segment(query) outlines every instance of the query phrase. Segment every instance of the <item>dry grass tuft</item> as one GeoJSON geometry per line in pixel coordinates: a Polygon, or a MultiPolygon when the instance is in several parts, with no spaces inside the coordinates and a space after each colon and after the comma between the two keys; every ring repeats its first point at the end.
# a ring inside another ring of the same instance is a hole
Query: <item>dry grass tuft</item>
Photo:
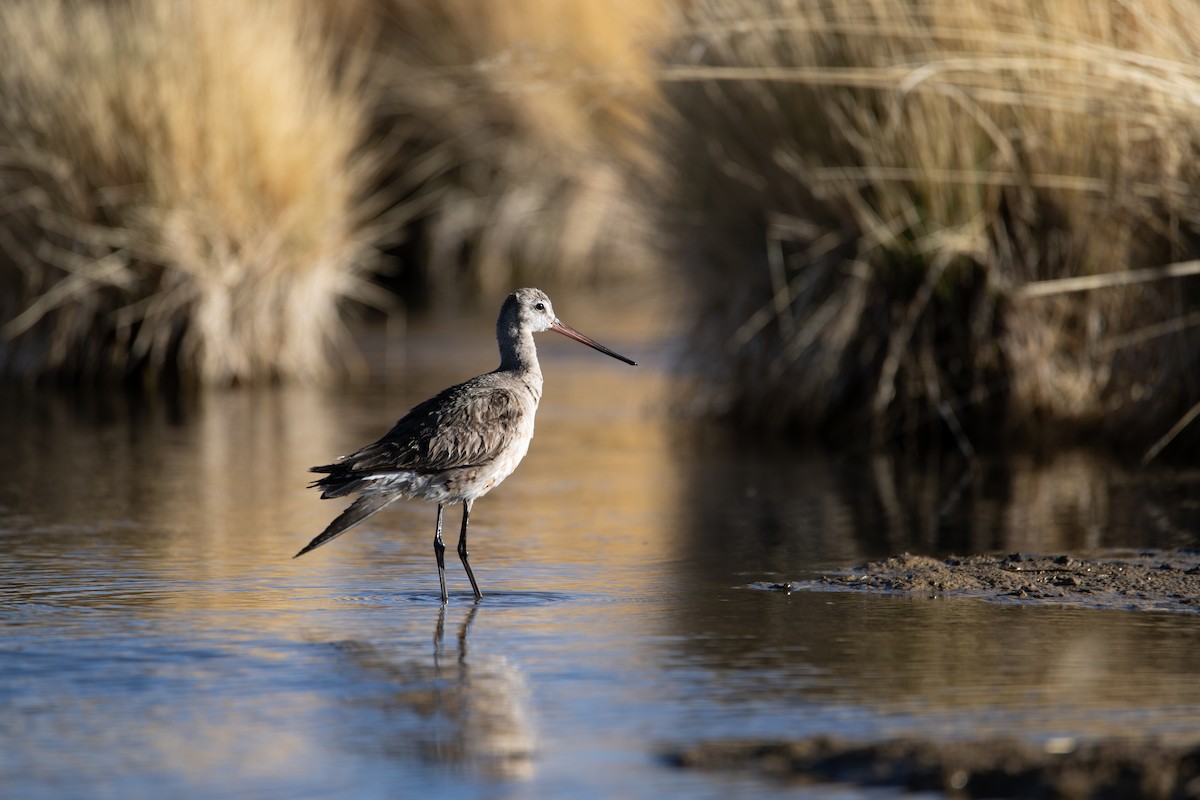
{"type": "Polygon", "coordinates": [[[341,299],[367,299],[366,273],[378,264],[375,249],[393,247],[413,283],[497,294],[519,280],[586,281],[645,273],[655,232],[634,187],[643,186],[653,164],[644,143],[656,93],[650,51],[667,13],[657,3],[528,0],[499,7],[476,0],[273,0],[248,6],[229,0],[121,0],[113,3],[19,0],[0,8],[0,204],[0,373],[160,376],[169,371],[215,384],[320,375],[338,333],[341,299]]]}
{"type": "Polygon", "coordinates": [[[7,373],[148,374],[175,372],[217,385],[275,377],[313,377],[326,369],[326,350],[339,334],[338,305],[343,298],[364,298],[362,276],[372,263],[370,205],[364,196],[370,165],[358,150],[365,136],[366,110],[358,97],[352,62],[326,44],[315,18],[296,2],[250,3],[225,0],[91,4],[38,0],[0,6],[0,181],[0,310],[3,368],[7,373]]]}
{"type": "Polygon", "coordinates": [[[645,274],[655,234],[638,191],[654,173],[646,143],[650,115],[658,97],[651,56],[667,18],[663,3],[632,0],[575,0],[569,3],[540,0],[495,4],[472,0],[377,0],[378,35],[371,77],[380,99],[378,124],[391,141],[393,179],[415,224],[417,245],[409,266],[433,286],[475,289],[490,296],[520,281],[587,282],[645,274]]]}
{"type": "Polygon", "coordinates": [[[1043,279],[1112,273],[1195,258],[1200,251],[1200,159],[1200,35],[1191,5],[1168,0],[1051,4],[981,0],[852,0],[834,3],[776,0],[709,0],[689,4],[690,30],[676,44],[662,75],[671,104],[687,124],[671,136],[677,197],[703,221],[683,244],[702,266],[699,282],[709,301],[697,349],[713,359],[711,403],[768,428],[853,429],[869,418],[876,439],[893,438],[938,422],[962,444],[1020,426],[1039,438],[1065,429],[1104,430],[1120,439],[1151,442],[1200,397],[1197,279],[1166,280],[1058,296],[1037,297],[1022,288],[1043,279]]]}

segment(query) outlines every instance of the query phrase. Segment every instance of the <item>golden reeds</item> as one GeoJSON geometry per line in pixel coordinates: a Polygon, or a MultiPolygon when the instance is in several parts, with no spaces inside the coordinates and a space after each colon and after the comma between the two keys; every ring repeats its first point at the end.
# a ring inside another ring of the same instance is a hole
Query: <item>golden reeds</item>
{"type": "Polygon", "coordinates": [[[0,304],[5,372],[150,375],[172,370],[215,384],[278,377],[312,377],[326,368],[326,350],[339,333],[338,306],[344,297],[363,297],[362,275],[372,262],[367,160],[358,151],[365,137],[366,109],[356,93],[354,65],[334,51],[300,2],[241,3],[234,0],[137,1],[97,4],[34,0],[0,6],[0,189],[0,278],[6,288],[0,304]]]}
{"type": "Polygon", "coordinates": [[[520,281],[582,282],[643,275],[652,256],[648,243],[656,237],[640,192],[655,169],[644,146],[657,91],[653,76],[653,50],[667,17],[662,3],[637,0],[526,0],[500,4],[471,0],[378,0],[379,28],[372,79],[380,98],[379,124],[395,143],[394,179],[419,221],[413,228],[418,256],[408,265],[423,281],[442,286],[469,287],[493,296],[520,281]]]}
{"type": "Polygon", "coordinates": [[[210,384],[320,375],[338,331],[340,300],[366,297],[375,248],[395,245],[406,276],[442,287],[473,287],[493,295],[520,280],[583,281],[644,273],[653,229],[633,187],[653,169],[644,147],[648,110],[656,92],[649,59],[664,10],[654,3],[530,0],[501,6],[474,0],[273,0],[247,5],[229,0],[119,0],[113,3],[19,0],[0,9],[0,283],[0,372],[28,374],[160,374],[168,369],[210,384]]]}
{"type": "Polygon", "coordinates": [[[773,0],[713,0],[689,4],[691,29],[676,45],[662,74],[671,103],[685,123],[668,141],[676,160],[677,196],[690,201],[705,223],[692,240],[709,304],[697,339],[719,391],[707,395],[714,404],[766,427],[872,432],[877,441],[931,426],[948,431],[965,448],[1018,426],[1038,438],[1069,430],[1103,430],[1117,438],[1148,443],[1200,397],[1200,331],[1189,325],[1141,338],[1134,333],[1186,315],[1198,302],[1195,279],[1165,280],[1042,298],[1025,288],[1042,279],[1111,273],[1193,259],[1200,248],[1200,201],[1195,200],[1200,139],[1200,29],[1190,23],[1193,6],[1165,0],[1041,4],[998,0],[854,0],[832,3],[773,0]]]}
{"type": "Polygon", "coordinates": [[[706,405],[770,429],[868,433],[876,442],[935,427],[963,447],[1018,428],[1035,437],[1096,430],[1143,444],[1186,436],[1200,396],[1197,280],[1187,266],[1199,257],[1200,35],[1189,6],[1172,0],[1040,4],[1013,0],[701,0],[684,4],[532,0],[495,5],[476,0],[266,0],[121,0],[109,3],[15,0],[0,9],[0,368],[6,373],[179,371],[213,383],[318,375],[337,333],[341,299],[366,297],[376,247],[408,238],[398,257],[417,282],[495,294],[518,281],[637,279],[668,237],[704,304],[693,346],[706,405]]]}

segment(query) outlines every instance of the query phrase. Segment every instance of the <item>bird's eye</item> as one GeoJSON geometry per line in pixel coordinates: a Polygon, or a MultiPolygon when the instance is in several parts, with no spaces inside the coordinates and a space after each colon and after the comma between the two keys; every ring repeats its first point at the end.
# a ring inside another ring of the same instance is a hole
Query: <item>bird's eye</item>
{"type": "Polygon", "coordinates": [[[545,305],[543,302],[539,302],[535,304],[535,309],[540,311],[544,311],[545,309],[545,305]]]}

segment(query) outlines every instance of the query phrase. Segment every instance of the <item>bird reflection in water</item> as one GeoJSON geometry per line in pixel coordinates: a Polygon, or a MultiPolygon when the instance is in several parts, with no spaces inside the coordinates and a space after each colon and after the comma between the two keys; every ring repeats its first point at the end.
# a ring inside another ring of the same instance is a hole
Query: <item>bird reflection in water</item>
{"type": "Polygon", "coordinates": [[[452,664],[446,664],[444,641],[446,605],[439,608],[434,637],[434,666],[444,688],[440,701],[445,714],[452,706],[460,733],[441,757],[448,761],[474,762],[490,775],[512,779],[525,779],[532,776],[535,739],[527,685],[520,667],[503,655],[476,655],[469,657],[467,643],[469,628],[479,611],[478,604],[469,609],[459,627],[457,637],[457,655],[452,664]]]}
{"type": "Polygon", "coordinates": [[[473,769],[490,778],[518,781],[533,777],[535,737],[527,683],[521,668],[505,655],[468,654],[468,633],[481,608],[477,604],[469,608],[459,626],[454,643],[446,647],[446,606],[439,608],[433,639],[433,658],[389,652],[385,645],[356,641],[338,643],[338,649],[352,658],[358,666],[384,676],[398,688],[383,698],[374,695],[368,700],[389,715],[416,715],[415,724],[407,725],[402,718],[390,746],[409,754],[415,749],[424,761],[473,769]]]}

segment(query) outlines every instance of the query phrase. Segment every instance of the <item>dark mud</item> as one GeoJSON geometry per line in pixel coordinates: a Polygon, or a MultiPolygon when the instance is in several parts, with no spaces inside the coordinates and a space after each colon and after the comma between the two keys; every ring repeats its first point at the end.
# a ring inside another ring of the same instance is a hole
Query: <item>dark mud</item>
{"type": "Polygon", "coordinates": [[[821,737],[789,742],[706,742],[666,755],[670,763],[689,768],[751,770],[796,783],[836,783],[863,786],[891,786],[915,792],[941,792],[953,798],[1030,798],[1158,800],[1200,798],[1200,748],[1117,741],[1075,745],[1072,741],[1053,740],[1042,746],[1007,740],[941,742],[908,740],[870,744],[846,742],[833,738],[821,737]]]}
{"type": "MultiPolygon", "coordinates": [[[[1200,797],[1200,745],[1149,741],[1108,740],[1082,743],[1060,739],[1041,744],[1002,738],[973,741],[903,740],[869,743],[818,737],[793,741],[708,741],[668,754],[669,761],[683,767],[750,770],[800,783],[838,783],[943,793],[950,797],[1162,800],[1200,797]]],[[[754,584],[754,588],[790,591],[828,590],[903,593],[926,597],[977,597],[1004,603],[1066,605],[1110,610],[1200,613],[1200,550],[1179,550],[1107,552],[1087,556],[1022,554],[982,555],[941,559],[905,554],[796,582],[754,584]]]]}
{"type": "Polygon", "coordinates": [[[1102,556],[1009,554],[1004,556],[980,555],[940,559],[906,554],[868,563],[843,572],[828,573],[814,580],[757,586],[776,590],[841,589],[910,593],[927,596],[975,596],[1001,602],[1044,603],[1119,610],[1200,613],[1200,549],[1106,553],[1102,556]]]}

